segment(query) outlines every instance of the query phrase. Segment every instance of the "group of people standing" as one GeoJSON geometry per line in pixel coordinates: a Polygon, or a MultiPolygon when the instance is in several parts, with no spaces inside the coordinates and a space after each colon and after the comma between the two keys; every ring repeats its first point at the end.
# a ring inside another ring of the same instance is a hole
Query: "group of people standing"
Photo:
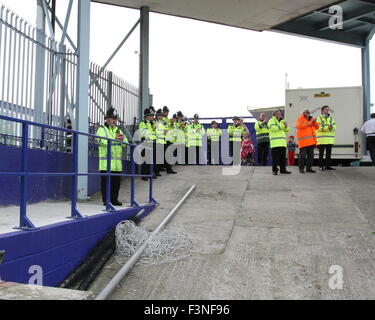
{"type": "Polygon", "coordinates": [[[270,120],[268,122],[265,113],[260,115],[260,119],[255,125],[258,147],[258,161],[260,165],[267,166],[267,158],[270,146],[272,161],[272,171],[274,175],[281,174],[290,174],[291,172],[286,170],[287,160],[287,148],[289,161],[294,165],[295,147],[299,147],[299,169],[300,173],[315,173],[316,171],[312,169],[314,157],[314,150],[317,145],[319,152],[319,167],[321,171],[328,170],[335,170],[331,165],[331,159],[332,147],[335,142],[335,138],[336,124],[329,112],[329,106],[322,106],[320,115],[317,119],[313,118],[309,110],[304,110],[300,117],[296,120],[297,138],[297,145],[294,141],[294,137],[290,136],[288,142],[286,134],[291,130],[288,124],[283,117],[281,110],[274,111],[270,120]]]}
{"type": "MultiPolygon", "coordinates": [[[[199,114],[194,115],[192,121],[187,119],[181,111],[179,111],[169,118],[170,109],[165,107],[156,111],[152,106],[144,111],[144,118],[139,125],[139,132],[142,143],[147,147],[153,150],[152,161],[147,161],[142,164],[141,169],[142,175],[146,175],[150,174],[151,168],[151,163],[153,163],[153,172],[154,178],[161,176],[160,172],[165,170],[169,173],[176,173],[171,166],[175,164],[185,164],[218,165],[221,163],[220,150],[221,150],[220,143],[223,132],[218,126],[216,121],[211,121],[211,127],[206,130],[200,122],[199,114]],[[204,147],[204,138],[207,137],[207,148],[204,147]],[[173,148],[168,147],[173,144],[173,148]]],[[[228,125],[229,147],[229,156],[236,152],[238,143],[240,145],[249,135],[249,131],[241,118],[237,117],[233,117],[233,124],[228,125]]],[[[148,180],[145,176],[142,180],[148,180]]]]}
{"type": "MultiPolygon", "coordinates": [[[[180,110],[170,118],[168,106],[156,111],[151,107],[144,111],[144,118],[139,125],[140,140],[151,152],[151,161],[145,161],[141,166],[142,179],[147,181],[153,165],[153,179],[161,176],[160,172],[165,171],[169,174],[177,174],[172,168],[172,164],[221,164],[221,138],[223,134],[216,121],[212,121],[211,127],[206,130],[199,120],[198,114],[194,114],[193,121],[188,120],[180,110]],[[207,149],[203,147],[203,138],[207,136],[207,149]],[[173,144],[174,148],[168,148],[173,144]]],[[[295,149],[299,147],[299,173],[316,173],[312,170],[315,146],[319,151],[319,170],[336,170],[331,167],[331,160],[332,148],[335,142],[336,123],[330,114],[329,106],[322,106],[320,115],[315,119],[307,108],[296,121],[297,137],[297,144],[292,136],[287,137],[290,128],[279,109],[273,112],[271,119],[267,119],[265,114],[260,114],[260,119],[255,125],[256,136],[258,147],[258,163],[263,166],[267,166],[269,150],[271,148],[273,174],[291,174],[286,169],[287,160],[286,151],[288,150],[289,165],[294,165],[295,149]]],[[[111,187],[110,200],[113,205],[122,206],[118,198],[121,180],[123,149],[127,146],[121,142],[128,142],[127,138],[116,123],[118,119],[114,109],[110,108],[105,116],[105,124],[98,128],[96,135],[107,139],[98,139],[99,147],[99,171],[103,174],[107,173],[107,153],[108,139],[116,140],[120,143],[112,142],[110,163],[111,167],[111,187]]],[[[254,147],[251,140],[249,131],[241,118],[233,117],[233,123],[228,126],[227,132],[229,140],[229,154],[234,164],[239,165],[241,158],[246,162],[251,162],[254,147]]],[[[370,119],[362,126],[361,130],[367,137],[367,146],[374,166],[375,164],[375,112],[370,119]]],[[[101,186],[103,205],[106,201],[106,176],[102,175],[101,180],[101,186]]]]}

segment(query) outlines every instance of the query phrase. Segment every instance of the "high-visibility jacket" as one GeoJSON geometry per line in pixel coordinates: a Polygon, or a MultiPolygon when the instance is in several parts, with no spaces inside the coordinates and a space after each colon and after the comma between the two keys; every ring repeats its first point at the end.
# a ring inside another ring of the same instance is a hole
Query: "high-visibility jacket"
{"type": "MultiPolygon", "coordinates": [[[[124,144],[117,143],[112,141],[111,150],[111,171],[122,172],[122,150],[127,146],[124,144]]],[[[99,143],[99,171],[107,171],[107,154],[108,140],[104,139],[97,138],[97,142],[99,143]]],[[[104,137],[115,140],[117,134],[123,134],[121,130],[117,126],[111,127],[105,125],[98,128],[96,135],[102,137],[104,137]]],[[[123,142],[128,142],[127,138],[125,137],[123,142]]]]}
{"type": "Polygon", "coordinates": [[[317,144],[320,145],[333,145],[335,142],[335,138],[336,124],[332,117],[329,115],[327,118],[322,114],[318,117],[317,122],[319,123],[320,127],[317,131],[317,144]],[[333,128],[330,130],[329,128],[330,124],[333,128]]]}
{"type": "Polygon", "coordinates": [[[179,145],[186,145],[186,137],[185,128],[183,128],[179,122],[175,122],[174,125],[174,131],[175,137],[174,144],[179,145]]]}
{"type": "Polygon", "coordinates": [[[317,142],[316,135],[316,130],[320,127],[317,121],[314,122],[310,120],[310,121],[306,119],[304,115],[302,114],[296,121],[298,147],[303,148],[309,146],[315,146],[317,142]]]}
{"type": "Polygon", "coordinates": [[[274,115],[269,121],[267,125],[269,130],[269,132],[270,144],[271,148],[281,147],[285,147],[286,149],[287,144],[286,133],[290,131],[290,128],[285,126],[285,120],[283,120],[279,121],[274,115]]]}
{"type": "Polygon", "coordinates": [[[151,142],[156,140],[155,126],[154,122],[143,121],[139,123],[140,137],[146,141],[151,142]]]}
{"type": "Polygon", "coordinates": [[[176,127],[174,122],[171,122],[168,118],[169,122],[166,122],[164,119],[166,119],[167,118],[163,118],[165,127],[166,126],[167,131],[165,135],[165,137],[166,141],[170,143],[174,143],[176,140],[176,127]]]}
{"type": "Polygon", "coordinates": [[[163,117],[163,119],[162,119],[167,127],[171,127],[171,120],[167,117],[163,117]]]}
{"type": "Polygon", "coordinates": [[[204,126],[198,123],[192,123],[192,124],[188,126],[187,130],[188,142],[188,146],[201,146],[203,145],[202,141],[202,137],[205,135],[205,131],[204,126]]]}
{"type": "Polygon", "coordinates": [[[161,121],[156,121],[156,126],[155,130],[156,136],[156,143],[159,144],[166,144],[166,135],[167,127],[164,122],[163,120],[159,120],[161,121]]]}
{"type": "Polygon", "coordinates": [[[207,137],[209,141],[214,142],[220,141],[220,138],[222,134],[222,130],[218,128],[208,128],[207,131],[207,137]]]}
{"type": "Polygon", "coordinates": [[[257,123],[256,121],[255,127],[257,143],[264,143],[269,142],[269,130],[267,124],[268,123],[263,123],[263,121],[258,121],[257,123]]]}
{"type": "Polygon", "coordinates": [[[234,141],[241,142],[242,140],[242,136],[245,130],[243,126],[239,125],[235,126],[236,125],[229,125],[228,128],[229,141],[234,141]]]}

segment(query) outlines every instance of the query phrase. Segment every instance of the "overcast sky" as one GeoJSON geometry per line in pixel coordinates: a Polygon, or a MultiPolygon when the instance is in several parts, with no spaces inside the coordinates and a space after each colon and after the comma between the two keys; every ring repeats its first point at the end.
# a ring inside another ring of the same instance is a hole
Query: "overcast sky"
{"type": "MultiPolygon", "coordinates": [[[[361,86],[361,68],[360,49],[352,47],[271,32],[257,32],[191,20],[156,14],[150,14],[150,85],[154,98],[155,107],[169,106],[172,111],[182,110],[190,116],[197,112],[200,116],[218,116],[247,115],[247,106],[258,107],[267,107],[284,105],[285,73],[289,74],[290,88],[305,88],[347,86],[361,86]]],[[[91,60],[102,66],[139,17],[139,11],[92,3],[91,26],[91,60]]],[[[108,68],[124,79],[138,86],[139,30],[138,28],[108,68]]],[[[34,24],[36,19],[36,0],[0,0],[4,4],[34,24]]],[[[68,1],[58,0],[57,16],[63,21],[68,1]]],[[[70,22],[69,35],[76,40],[76,7],[70,22]]],[[[375,100],[375,79],[373,71],[372,91],[373,103],[375,100]]],[[[375,50],[373,40],[371,46],[375,50]]]]}

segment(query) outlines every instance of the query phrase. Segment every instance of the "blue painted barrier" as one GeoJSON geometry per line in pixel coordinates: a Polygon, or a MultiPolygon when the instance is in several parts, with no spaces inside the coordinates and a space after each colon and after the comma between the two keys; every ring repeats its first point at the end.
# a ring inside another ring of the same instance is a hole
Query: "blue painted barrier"
{"type": "Polygon", "coordinates": [[[77,219],[43,227],[35,231],[22,231],[0,235],[0,249],[6,251],[5,258],[2,264],[0,264],[0,276],[1,280],[22,283],[28,283],[32,275],[29,272],[30,267],[35,266],[41,267],[43,274],[43,285],[48,286],[56,286],[64,280],[72,270],[76,268],[98,242],[114,227],[120,222],[136,215],[144,209],[142,216],[149,214],[154,208],[156,204],[148,204],[148,205],[121,210],[114,213],[112,212],[91,216],[84,219],[77,219]]]}
{"type": "MultiPolygon", "coordinates": [[[[24,120],[12,118],[0,115],[0,120],[14,122],[22,125],[22,140],[20,163],[15,170],[14,166],[10,167],[11,171],[0,171],[0,176],[7,177],[19,177],[20,181],[20,195],[19,199],[20,213],[20,222],[19,229],[26,230],[35,230],[36,228],[27,216],[26,209],[28,200],[29,182],[30,177],[70,177],[71,181],[71,218],[83,218],[77,209],[77,184],[79,176],[106,176],[107,182],[106,209],[116,211],[110,202],[110,188],[111,174],[110,170],[111,164],[111,153],[112,143],[114,143],[130,146],[132,150],[137,146],[104,137],[100,137],[92,134],[75,131],[32,122],[24,120]],[[70,164],[69,171],[53,172],[47,172],[43,170],[40,172],[35,172],[30,169],[29,129],[32,125],[33,126],[72,134],[72,143],[73,145],[71,158],[67,159],[66,165],[70,164]],[[107,158],[108,169],[106,173],[82,173],[78,172],[78,136],[84,136],[108,141],[107,158]]],[[[131,177],[131,188],[134,192],[135,177],[148,177],[150,184],[150,191],[152,193],[153,175],[152,171],[147,175],[138,175],[134,173],[128,174],[115,174],[118,176],[126,176],[131,177]]],[[[131,191],[131,203],[136,205],[135,198],[135,193],[131,191]]],[[[134,166],[134,158],[132,153],[130,157],[132,169],[134,166]]],[[[150,193],[150,202],[156,202],[153,197],[150,193]]]]}
{"type": "MultiPolygon", "coordinates": [[[[43,273],[43,285],[50,286],[55,286],[65,279],[68,274],[78,266],[96,244],[113,228],[120,222],[140,214],[142,218],[151,212],[156,206],[156,202],[153,198],[152,191],[153,180],[152,169],[149,175],[136,175],[134,159],[131,153],[130,164],[124,167],[131,168],[131,173],[117,174],[121,176],[131,177],[131,207],[121,210],[114,210],[107,195],[106,205],[108,212],[88,217],[82,217],[76,208],[77,192],[77,176],[87,176],[91,179],[100,179],[100,176],[106,176],[109,183],[111,173],[97,173],[97,159],[89,161],[89,171],[95,171],[85,173],[77,172],[77,136],[81,135],[108,140],[109,148],[114,140],[71,130],[63,129],[7,117],[0,115],[0,119],[22,124],[22,148],[1,146],[0,153],[0,163],[1,191],[13,199],[17,195],[20,208],[20,227],[22,231],[0,235],[0,249],[6,252],[4,260],[0,266],[0,276],[1,280],[23,283],[28,283],[32,276],[29,272],[31,267],[36,266],[40,267],[43,273]],[[26,208],[29,201],[40,201],[44,196],[49,195],[50,190],[58,190],[71,199],[71,220],[39,228],[36,228],[28,218],[26,208]],[[72,153],[63,153],[51,151],[29,149],[28,126],[35,126],[73,133],[73,146],[72,153]],[[150,182],[150,203],[143,205],[137,204],[134,184],[136,177],[148,177],[150,182]],[[42,195],[29,191],[37,188],[42,195]],[[13,188],[17,188],[19,192],[14,192],[13,188]]],[[[129,145],[132,150],[136,147],[127,143],[116,141],[118,143],[129,145]]],[[[110,151],[106,160],[110,163],[110,151]]]]}

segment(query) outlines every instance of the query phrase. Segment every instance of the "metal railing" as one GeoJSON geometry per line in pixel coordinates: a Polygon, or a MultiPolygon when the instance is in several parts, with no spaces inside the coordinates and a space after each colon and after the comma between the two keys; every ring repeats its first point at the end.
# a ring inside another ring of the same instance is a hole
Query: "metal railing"
{"type": "MultiPolygon", "coordinates": [[[[31,121],[65,129],[69,117],[74,129],[77,101],[77,65],[78,57],[76,53],[66,48],[64,44],[55,41],[10,10],[1,4],[0,9],[0,115],[31,121]]],[[[122,129],[131,129],[138,109],[139,90],[111,72],[94,63],[90,63],[89,118],[89,124],[91,128],[104,124],[104,116],[110,106],[115,107],[119,116],[122,129]]],[[[48,145],[53,145],[54,150],[63,152],[70,151],[63,144],[54,142],[55,135],[47,130],[43,133],[39,128],[32,128],[30,133],[37,148],[48,145]]],[[[5,141],[9,145],[20,146],[21,126],[0,120],[0,143],[5,141]]],[[[58,141],[64,141],[64,135],[60,136],[58,141]]]]}
{"type": "Polygon", "coordinates": [[[91,124],[104,125],[104,116],[109,108],[113,106],[115,108],[120,119],[124,125],[129,126],[133,125],[133,118],[137,115],[139,103],[139,89],[122,79],[112,72],[103,69],[98,65],[94,63],[90,63],[90,80],[91,78],[89,97],[89,116],[91,124]]]}
{"type": "MultiPolygon", "coordinates": [[[[20,226],[14,229],[29,230],[35,230],[37,229],[27,216],[27,206],[28,186],[27,182],[29,177],[41,176],[68,177],[72,177],[71,202],[71,216],[68,218],[77,219],[84,218],[79,212],[77,208],[77,184],[79,176],[106,176],[106,211],[117,211],[112,205],[110,201],[111,183],[111,176],[130,177],[131,181],[130,198],[130,207],[137,207],[141,206],[135,201],[135,177],[144,177],[149,178],[149,203],[156,203],[153,197],[153,171],[154,163],[150,164],[150,175],[140,175],[135,173],[135,168],[134,151],[137,145],[119,141],[100,136],[52,126],[0,115],[0,120],[7,121],[14,123],[21,127],[21,169],[17,172],[0,172],[0,176],[16,176],[20,177],[20,226]],[[56,173],[46,172],[30,172],[28,165],[28,154],[30,143],[29,135],[31,127],[35,127],[65,132],[72,135],[72,172],[60,172],[56,173]],[[78,172],[78,136],[84,136],[95,139],[108,140],[107,151],[107,173],[82,173],[78,172]],[[130,146],[130,173],[115,174],[111,173],[111,149],[113,143],[130,146]]],[[[150,148],[143,147],[145,150],[150,148]]]]}
{"type": "MultiPolygon", "coordinates": [[[[0,13],[0,114],[10,117],[56,126],[63,127],[68,115],[73,116],[76,99],[76,92],[77,54],[67,49],[64,45],[53,40],[13,12],[1,5],[0,13]]],[[[0,121],[0,133],[16,136],[20,136],[21,128],[11,123],[0,121]]],[[[31,135],[35,138],[40,137],[40,131],[32,130],[31,135]]]]}

